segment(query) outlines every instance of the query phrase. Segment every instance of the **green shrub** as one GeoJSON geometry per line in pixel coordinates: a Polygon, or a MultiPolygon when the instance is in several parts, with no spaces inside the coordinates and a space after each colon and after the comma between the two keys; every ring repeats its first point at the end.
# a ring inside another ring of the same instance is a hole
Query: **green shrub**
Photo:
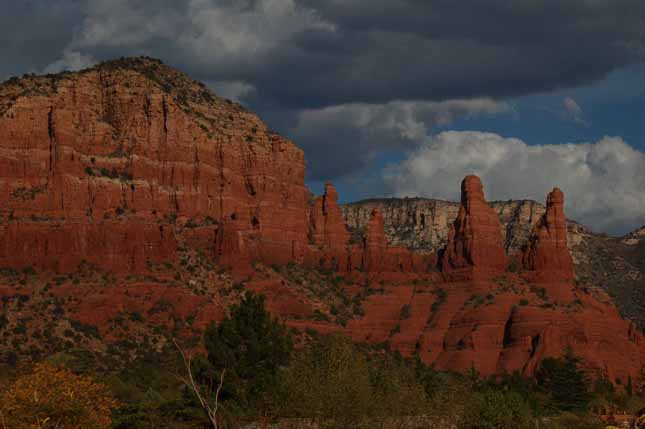
{"type": "Polygon", "coordinates": [[[410,304],[406,304],[401,308],[400,315],[400,320],[405,320],[410,318],[411,316],[412,308],[410,304]]]}
{"type": "Polygon", "coordinates": [[[322,312],[318,309],[315,309],[313,313],[313,319],[316,321],[330,322],[330,318],[326,314],[322,312]]]}
{"type": "Polygon", "coordinates": [[[0,317],[0,330],[4,329],[9,323],[9,321],[5,314],[1,314],[0,317]]]}
{"type": "Polygon", "coordinates": [[[35,275],[36,273],[35,269],[31,266],[27,266],[22,269],[23,273],[28,276],[35,275]]]}
{"type": "Polygon", "coordinates": [[[401,332],[401,328],[400,324],[398,324],[391,330],[389,335],[392,336],[397,334],[401,332]]]}
{"type": "Polygon", "coordinates": [[[322,338],[299,353],[292,364],[281,372],[279,401],[282,406],[281,415],[304,419],[322,428],[353,428],[398,427],[411,416],[421,416],[425,413],[426,397],[423,386],[414,380],[414,373],[405,370],[405,364],[399,365],[392,361],[388,362],[371,360],[346,338],[336,335],[322,338]]]}
{"type": "Polygon", "coordinates": [[[74,330],[84,333],[88,337],[100,338],[100,334],[98,328],[95,326],[87,324],[77,320],[71,319],[70,323],[74,330]]]}
{"type": "Polygon", "coordinates": [[[506,271],[511,273],[515,273],[519,271],[518,264],[515,258],[512,258],[508,264],[506,268],[506,271]]]}
{"type": "Polygon", "coordinates": [[[440,308],[446,300],[447,298],[447,294],[445,290],[441,288],[437,288],[435,291],[436,299],[431,306],[431,314],[428,322],[431,322],[430,321],[434,315],[440,308]]]}
{"type": "Polygon", "coordinates": [[[172,308],[172,304],[167,300],[163,298],[162,298],[158,300],[148,312],[150,314],[154,314],[166,311],[172,308]]]}
{"type": "Polygon", "coordinates": [[[543,287],[531,287],[531,291],[536,294],[539,298],[543,300],[547,300],[548,298],[547,292],[545,288],[543,287]]]}
{"type": "Polygon", "coordinates": [[[590,401],[591,397],[590,391],[591,384],[587,376],[580,365],[580,360],[570,349],[566,351],[564,358],[548,358],[543,360],[540,367],[536,373],[536,378],[540,386],[549,395],[549,408],[562,411],[582,411],[586,409],[590,401]]]}
{"type": "Polygon", "coordinates": [[[463,429],[530,429],[535,427],[530,408],[521,396],[515,392],[507,392],[499,390],[487,390],[475,393],[467,403],[465,411],[463,429]]]}
{"type": "Polygon", "coordinates": [[[23,324],[25,323],[20,322],[19,324],[14,327],[13,332],[14,334],[19,335],[24,335],[27,331],[27,327],[23,324]]]}

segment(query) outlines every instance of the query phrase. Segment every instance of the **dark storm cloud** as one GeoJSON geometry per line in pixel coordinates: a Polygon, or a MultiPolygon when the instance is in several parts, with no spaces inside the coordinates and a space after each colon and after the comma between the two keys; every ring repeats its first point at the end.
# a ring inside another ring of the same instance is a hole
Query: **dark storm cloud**
{"type": "Polygon", "coordinates": [[[45,66],[59,58],[63,49],[71,40],[73,27],[80,21],[80,10],[77,2],[67,1],[48,1],[28,0],[22,1],[0,0],[0,6],[2,10],[0,17],[0,79],[14,75],[18,75],[28,72],[42,70],[45,66]]]}
{"type": "Polygon", "coordinates": [[[642,60],[645,47],[645,2],[638,0],[486,0],[397,0],[307,0],[171,1],[114,0],[5,2],[7,13],[1,18],[3,39],[11,41],[2,47],[4,71],[31,68],[60,55],[63,48],[99,59],[126,54],[145,53],[159,57],[203,79],[213,81],[243,81],[256,89],[246,97],[252,105],[309,108],[353,102],[383,103],[395,99],[439,100],[459,97],[512,96],[585,83],[598,79],[615,69],[642,60]]]}
{"type": "MultiPolygon", "coordinates": [[[[393,98],[417,98],[438,99],[460,97],[517,95],[589,82],[602,77],[614,69],[642,59],[645,36],[645,3],[639,0],[600,1],[588,0],[487,0],[450,0],[386,1],[382,0],[346,1],[307,1],[306,5],[316,9],[322,18],[335,24],[338,45],[343,47],[336,64],[314,80],[306,80],[300,87],[302,93],[285,94],[286,102],[293,103],[306,94],[312,94],[319,104],[343,103],[348,96],[368,102],[380,102],[393,98]]],[[[315,49],[311,56],[317,57],[315,49]]]]}

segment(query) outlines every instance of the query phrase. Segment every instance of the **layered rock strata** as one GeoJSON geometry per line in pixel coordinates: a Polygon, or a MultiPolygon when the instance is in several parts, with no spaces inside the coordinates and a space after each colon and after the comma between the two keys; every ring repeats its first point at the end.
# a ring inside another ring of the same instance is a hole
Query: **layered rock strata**
{"type": "MultiPolygon", "coordinates": [[[[645,360],[642,335],[633,324],[620,318],[610,299],[599,291],[575,287],[561,191],[554,190],[547,199],[547,209],[529,202],[503,203],[494,210],[485,200],[481,180],[473,175],[463,179],[461,206],[438,202],[432,215],[412,210],[409,214],[433,244],[411,237],[424,252],[411,251],[404,240],[391,240],[390,227],[397,214],[382,207],[370,207],[368,212],[339,208],[336,188],[327,183],[324,194],[308,206],[303,152],[287,140],[270,131],[259,118],[238,105],[216,97],[202,85],[152,59],[139,58],[106,63],[78,73],[11,80],[0,85],[0,267],[11,268],[11,282],[0,286],[2,297],[15,297],[19,290],[18,273],[42,272],[44,277],[74,271],[86,263],[113,276],[143,275],[146,294],[162,297],[161,288],[172,288],[172,301],[186,306],[174,316],[186,318],[199,306],[199,327],[224,314],[233,298],[222,298],[247,288],[268,295],[268,308],[297,328],[344,333],[359,341],[388,344],[407,355],[417,352],[424,361],[441,369],[466,371],[474,366],[484,375],[520,372],[529,376],[544,357],[561,355],[568,346],[583,358],[590,372],[616,380],[636,379],[645,360]],[[512,254],[521,247],[520,235],[528,248],[520,255],[521,271],[509,270],[505,248],[512,254]],[[203,260],[200,290],[183,285],[187,275],[195,276],[197,259],[203,260]],[[349,302],[354,307],[339,320],[332,318],[349,302]],[[228,273],[220,268],[232,268],[234,280],[227,284],[228,273]],[[351,223],[347,229],[342,210],[351,223]],[[517,220],[500,222],[500,216],[517,220]],[[288,270],[300,270],[289,278],[288,270]]],[[[98,298],[105,313],[116,319],[125,311],[138,311],[135,300],[87,290],[78,306],[84,322],[108,325],[110,319],[95,317],[90,301],[98,298]]],[[[74,295],[73,283],[55,293],[74,295]]],[[[18,300],[2,299],[3,311],[18,300]]],[[[86,284],[103,281],[92,273],[86,284]]],[[[120,291],[120,285],[113,280],[110,291],[120,291]]]]}
{"type": "MultiPolygon", "coordinates": [[[[388,241],[393,245],[406,247],[421,252],[436,252],[445,247],[450,227],[459,213],[460,203],[423,198],[390,198],[386,199],[372,199],[346,204],[340,206],[349,229],[357,241],[364,233],[365,227],[374,209],[379,209],[383,215],[385,230],[388,241]]],[[[533,226],[540,218],[546,209],[542,204],[530,200],[490,201],[489,206],[498,214],[501,225],[501,231],[506,252],[510,254],[521,250],[528,240],[533,226]]]]}
{"type": "Polygon", "coordinates": [[[148,264],[175,258],[179,235],[186,231],[212,242],[224,220],[238,216],[236,232],[246,237],[247,253],[268,262],[284,263],[299,258],[298,247],[307,238],[306,201],[303,152],[285,139],[270,131],[260,119],[240,106],[215,96],[201,84],[154,60],[139,58],[106,63],[79,73],[25,78],[6,82],[0,87],[0,193],[0,266],[32,266],[63,271],[73,270],[83,260],[121,272],[142,271],[148,264]]]}

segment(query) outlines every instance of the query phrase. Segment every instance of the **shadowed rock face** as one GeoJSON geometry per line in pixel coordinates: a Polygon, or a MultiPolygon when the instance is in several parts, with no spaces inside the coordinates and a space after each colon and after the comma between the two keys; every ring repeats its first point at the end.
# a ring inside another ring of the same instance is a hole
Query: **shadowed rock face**
{"type": "MultiPolygon", "coordinates": [[[[407,356],[417,351],[423,360],[442,369],[466,371],[473,366],[486,375],[520,371],[529,376],[544,357],[560,355],[569,346],[584,359],[589,369],[610,379],[636,379],[645,360],[642,336],[633,324],[620,318],[610,299],[600,291],[573,286],[562,194],[555,189],[548,198],[546,209],[532,202],[487,204],[480,179],[470,175],[463,180],[461,206],[437,202],[430,213],[412,201],[406,214],[380,206],[339,208],[336,188],[327,183],[324,194],[308,207],[302,150],[269,130],[255,115],[210,93],[200,84],[152,59],[125,59],[76,73],[11,81],[0,85],[0,266],[14,269],[8,274],[0,270],[0,302],[12,323],[28,311],[33,323],[46,316],[47,291],[42,287],[62,272],[75,274],[87,260],[94,268],[75,284],[63,284],[54,291],[62,304],[51,321],[58,324],[60,310],[69,318],[97,327],[106,343],[127,336],[112,323],[124,312],[144,312],[160,327],[193,317],[199,330],[225,313],[245,289],[266,294],[269,309],[302,331],[341,332],[361,342],[388,343],[407,356]],[[393,240],[394,219],[414,218],[430,245],[412,234],[421,252],[408,249],[403,239],[393,240]],[[522,256],[524,272],[506,272],[506,247],[512,255],[524,242],[529,244],[522,256]],[[42,278],[21,285],[15,272],[33,265],[42,278]],[[29,293],[32,298],[23,308],[15,305],[17,293],[29,293]]],[[[149,324],[138,326],[147,336],[149,324]]]]}
{"type": "Polygon", "coordinates": [[[501,233],[501,228],[498,216],[488,205],[485,200],[482,183],[478,176],[470,175],[463,180],[461,186],[461,205],[458,215],[450,229],[447,244],[441,259],[441,268],[446,273],[459,273],[473,280],[491,277],[504,271],[506,264],[506,258],[501,233]]]}

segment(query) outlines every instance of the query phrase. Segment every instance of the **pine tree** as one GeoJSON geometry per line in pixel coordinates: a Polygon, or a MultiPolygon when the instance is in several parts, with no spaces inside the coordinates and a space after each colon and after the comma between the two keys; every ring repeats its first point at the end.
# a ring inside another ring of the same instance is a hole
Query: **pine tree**
{"type": "Polygon", "coordinates": [[[550,358],[544,359],[536,375],[538,382],[550,395],[552,406],[558,410],[569,411],[580,411],[585,409],[590,400],[590,382],[584,371],[580,366],[580,359],[574,355],[570,349],[567,349],[563,359],[550,358]]]}
{"type": "Polygon", "coordinates": [[[207,352],[207,362],[217,374],[226,369],[226,375],[222,392],[222,399],[234,402],[242,410],[259,409],[269,400],[270,392],[277,384],[277,373],[279,368],[289,363],[293,347],[292,339],[285,326],[266,311],[263,296],[251,293],[247,293],[240,303],[231,307],[230,315],[218,324],[212,324],[206,329],[204,341],[207,352]]]}

